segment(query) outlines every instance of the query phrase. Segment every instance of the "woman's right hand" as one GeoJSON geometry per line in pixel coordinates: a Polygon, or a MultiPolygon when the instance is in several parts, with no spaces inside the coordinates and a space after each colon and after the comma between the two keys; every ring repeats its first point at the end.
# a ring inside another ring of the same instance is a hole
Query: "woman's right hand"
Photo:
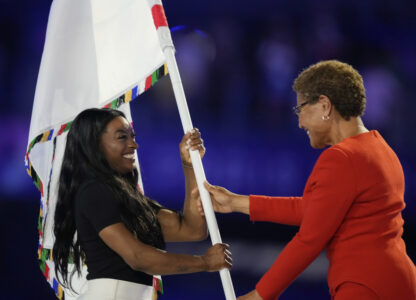
{"type": "Polygon", "coordinates": [[[229,244],[224,244],[218,243],[208,249],[201,257],[204,262],[205,262],[206,266],[206,271],[211,272],[218,271],[225,268],[231,269],[232,263],[231,253],[229,250],[229,244]]]}
{"type": "Polygon", "coordinates": [[[204,182],[204,185],[207,190],[210,194],[213,206],[214,211],[222,213],[229,213],[233,212],[232,203],[232,201],[234,197],[238,196],[239,195],[233,193],[222,187],[218,186],[214,186],[208,183],[209,182],[204,182]]]}

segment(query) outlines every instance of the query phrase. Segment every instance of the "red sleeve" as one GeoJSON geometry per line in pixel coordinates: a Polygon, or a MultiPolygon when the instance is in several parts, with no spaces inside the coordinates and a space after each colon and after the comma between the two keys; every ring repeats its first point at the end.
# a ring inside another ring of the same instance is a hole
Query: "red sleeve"
{"type": "Polygon", "coordinates": [[[289,225],[295,225],[299,226],[301,222],[303,214],[303,208],[302,204],[303,202],[301,197],[274,197],[262,196],[250,195],[249,200],[249,204],[250,220],[255,221],[265,221],[289,225]]]}
{"type": "Polygon", "coordinates": [[[276,299],[288,286],[323,250],[338,228],[351,205],[354,197],[356,187],[353,167],[345,152],[338,148],[332,147],[322,153],[306,185],[303,197],[304,213],[299,231],[283,250],[272,266],[261,279],[255,287],[264,300],[276,299]]]}

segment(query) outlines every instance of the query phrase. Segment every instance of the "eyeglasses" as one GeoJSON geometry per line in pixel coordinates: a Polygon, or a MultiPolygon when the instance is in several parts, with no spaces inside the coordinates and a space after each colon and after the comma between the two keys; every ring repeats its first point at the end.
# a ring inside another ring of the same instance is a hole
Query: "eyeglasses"
{"type": "Polygon", "coordinates": [[[306,105],[311,103],[312,101],[313,100],[309,100],[307,101],[306,101],[297,106],[293,107],[292,108],[293,112],[296,116],[300,116],[299,115],[301,111],[301,108],[306,105]]]}

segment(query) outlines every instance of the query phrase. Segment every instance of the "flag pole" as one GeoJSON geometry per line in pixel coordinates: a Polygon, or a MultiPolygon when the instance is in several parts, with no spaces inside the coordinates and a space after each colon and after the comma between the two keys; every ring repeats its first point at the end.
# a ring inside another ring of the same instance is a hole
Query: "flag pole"
{"type": "MultiPolygon", "coordinates": [[[[198,150],[192,150],[190,153],[197,183],[200,194],[212,244],[222,243],[222,241],[212,205],[210,196],[203,184],[206,179],[204,170],[198,150]]],[[[174,55],[174,50],[170,48],[164,51],[166,56],[169,73],[171,78],[175,96],[179,111],[184,131],[187,132],[193,128],[182,86],[174,55]],[[171,75],[174,73],[178,73],[175,75],[171,75]]],[[[234,300],[236,299],[234,290],[229,270],[227,269],[223,269],[219,271],[225,295],[227,300],[234,300]]]]}
{"type": "MultiPolygon", "coordinates": [[[[161,0],[148,0],[152,13],[154,21],[158,34],[162,50],[165,56],[168,69],[184,132],[186,133],[192,129],[193,127],[180,75],[175,56],[175,51],[170,32],[164,12],[161,0]]],[[[201,159],[198,150],[191,150],[190,154],[198,187],[200,194],[210,236],[212,244],[222,243],[210,196],[203,184],[206,180],[205,174],[201,159]]],[[[229,270],[223,269],[219,271],[226,299],[227,300],[235,300],[236,298],[229,270]]]]}

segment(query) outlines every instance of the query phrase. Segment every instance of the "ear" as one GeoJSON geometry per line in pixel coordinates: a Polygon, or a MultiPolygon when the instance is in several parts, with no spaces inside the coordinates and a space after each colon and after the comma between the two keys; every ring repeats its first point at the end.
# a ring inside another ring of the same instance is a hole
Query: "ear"
{"type": "Polygon", "coordinates": [[[323,111],[323,115],[328,116],[331,114],[332,108],[332,104],[329,98],[325,95],[320,95],[319,98],[318,102],[321,103],[323,111]]]}

